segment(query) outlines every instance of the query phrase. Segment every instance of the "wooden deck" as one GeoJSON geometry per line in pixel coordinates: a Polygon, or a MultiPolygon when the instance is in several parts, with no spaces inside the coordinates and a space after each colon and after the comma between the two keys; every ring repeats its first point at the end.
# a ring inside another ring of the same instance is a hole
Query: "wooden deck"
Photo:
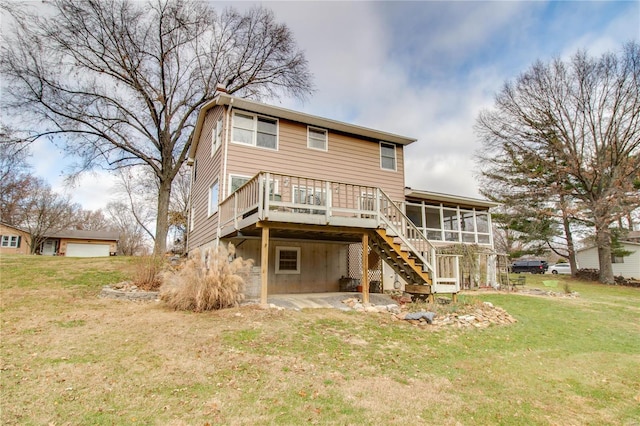
{"type": "Polygon", "coordinates": [[[414,273],[405,274],[410,284],[427,284],[431,293],[457,293],[459,289],[458,257],[454,255],[436,255],[435,247],[407,217],[399,206],[377,187],[322,180],[268,172],[261,172],[220,203],[220,237],[225,238],[237,235],[261,235],[261,228],[268,227],[272,233],[280,231],[281,235],[307,233],[312,240],[321,235],[346,241],[358,241],[368,230],[373,237],[378,230],[384,230],[389,246],[400,255],[387,257],[388,262],[400,262],[396,266],[401,270],[414,269],[414,273]],[[407,255],[413,259],[408,263],[407,255]],[[411,282],[416,279],[424,282],[411,282]]]}

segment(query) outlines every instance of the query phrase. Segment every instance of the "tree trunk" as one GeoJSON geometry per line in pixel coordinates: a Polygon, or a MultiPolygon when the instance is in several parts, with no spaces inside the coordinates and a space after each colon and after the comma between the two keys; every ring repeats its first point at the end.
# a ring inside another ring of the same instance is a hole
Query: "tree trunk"
{"type": "Polygon", "coordinates": [[[607,226],[600,226],[596,225],[596,241],[598,250],[599,266],[599,282],[607,284],[614,284],[614,279],[612,267],[611,250],[611,239],[609,230],[607,226]]]}
{"type": "Polygon", "coordinates": [[[565,236],[567,243],[567,249],[568,259],[570,266],[571,271],[571,275],[575,277],[577,272],[577,264],[575,250],[569,217],[567,213],[567,207],[565,197],[563,194],[560,194],[560,199],[562,215],[562,219],[565,236]]]}
{"type": "Polygon", "coordinates": [[[166,243],[169,225],[168,222],[168,216],[171,193],[171,187],[172,179],[161,179],[160,182],[158,196],[157,212],[156,231],[155,236],[154,255],[163,255],[166,251],[166,243]]]}

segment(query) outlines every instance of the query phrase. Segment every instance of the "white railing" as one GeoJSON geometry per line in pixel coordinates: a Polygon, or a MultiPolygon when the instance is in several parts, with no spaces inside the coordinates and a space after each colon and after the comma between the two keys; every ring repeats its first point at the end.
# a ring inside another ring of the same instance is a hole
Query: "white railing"
{"type": "Polygon", "coordinates": [[[368,228],[382,227],[387,230],[387,234],[400,239],[402,245],[411,252],[423,266],[423,271],[430,273],[434,286],[434,292],[453,292],[451,286],[455,286],[455,292],[459,291],[459,272],[458,257],[454,255],[436,255],[435,247],[404,213],[399,205],[395,203],[380,189],[376,187],[323,180],[269,172],[260,172],[220,203],[219,211],[220,228],[224,230],[239,230],[248,224],[261,220],[287,221],[295,223],[328,224],[368,228]]]}

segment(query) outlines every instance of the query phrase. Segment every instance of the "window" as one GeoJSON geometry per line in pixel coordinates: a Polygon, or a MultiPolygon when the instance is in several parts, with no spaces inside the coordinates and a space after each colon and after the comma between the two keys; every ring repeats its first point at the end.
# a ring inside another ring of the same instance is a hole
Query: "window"
{"type": "Polygon", "coordinates": [[[488,233],[489,231],[489,223],[488,214],[486,213],[476,213],[477,232],[481,233],[488,233]]]}
{"type": "Polygon", "coordinates": [[[233,117],[233,142],[277,150],[277,120],[255,115],[248,113],[234,112],[233,117]]]}
{"type": "Polygon", "coordinates": [[[218,211],[219,195],[219,185],[217,180],[210,186],[209,191],[208,212],[208,216],[212,215],[218,211]]]}
{"type": "Polygon", "coordinates": [[[222,141],[222,118],[220,118],[217,122],[217,123],[215,127],[212,131],[212,143],[211,156],[213,156],[217,150],[218,150],[221,145],[222,141]]]}
{"type": "Polygon", "coordinates": [[[230,180],[229,195],[235,192],[236,191],[247,182],[250,180],[250,177],[234,175],[230,175],[230,180]]]}
{"type": "Polygon", "coordinates": [[[611,263],[614,264],[620,264],[624,263],[624,257],[622,256],[618,256],[612,253],[611,258],[611,263]]]}
{"type": "Polygon", "coordinates": [[[293,192],[294,203],[303,204],[308,204],[312,205],[321,206],[325,205],[325,196],[324,192],[321,188],[301,187],[294,187],[293,192]]]}
{"type": "Polygon", "coordinates": [[[292,247],[276,247],[276,274],[300,274],[300,248],[292,247]]]}
{"type": "Polygon", "coordinates": [[[328,137],[327,134],[327,130],[312,127],[308,127],[308,148],[320,150],[327,151],[327,145],[328,145],[327,141],[328,137]]]}
{"type": "Polygon", "coordinates": [[[410,205],[409,203],[406,207],[406,214],[413,224],[420,228],[424,227],[423,226],[422,215],[422,206],[410,205]]]}
{"type": "Polygon", "coordinates": [[[18,248],[20,245],[20,238],[19,236],[11,235],[3,235],[1,239],[1,247],[18,248]]]}
{"type": "Polygon", "coordinates": [[[395,145],[391,144],[384,143],[380,142],[381,169],[391,170],[396,171],[396,150],[395,145]]]}

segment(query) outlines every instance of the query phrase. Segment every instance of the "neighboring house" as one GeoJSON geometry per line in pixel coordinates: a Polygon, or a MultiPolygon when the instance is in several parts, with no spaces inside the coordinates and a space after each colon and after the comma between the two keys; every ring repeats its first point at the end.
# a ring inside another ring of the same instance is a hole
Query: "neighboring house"
{"type": "MultiPolygon", "coordinates": [[[[35,252],[42,255],[76,257],[98,257],[115,255],[117,251],[118,233],[109,231],[91,231],[67,230],[50,234],[35,252]]],[[[29,233],[19,228],[2,223],[0,227],[1,235],[0,254],[30,254],[30,238],[29,233]]]]}
{"type": "MultiPolygon", "coordinates": [[[[624,257],[612,257],[612,268],[614,276],[621,276],[628,278],[640,279],[640,242],[621,241],[622,249],[632,253],[624,257]]],[[[598,251],[596,246],[590,246],[577,251],[576,255],[576,259],[581,268],[590,269],[599,269],[599,264],[598,251]]]]}
{"type": "Polygon", "coordinates": [[[57,255],[71,257],[104,257],[117,255],[117,245],[119,237],[118,232],[106,231],[64,230],[47,236],[47,240],[43,242],[40,248],[40,254],[45,255],[57,255]]]}
{"type": "Polygon", "coordinates": [[[404,148],[416,139],[349,124],[231,96],[221,91],[218,96],[200,111],[188,162],[192,167],[191,203],[188,236],[188,250],[213,248],[220,243],[234,243],[237,256],[254,259],[256,276],[247,289],[247,296],[266,302],[267,294],[343,291],[349,282],[360,284],[367,300],[369,287],[378,291],[396,286],[431,297],[436,293],[457,293],[460,288],[459,256],[437,253],[437,245],[475,243],[493,250],[488,202],[405,188],[404,148]]]}
{"type": "Polygon", "coordinates": [[[4,223],[0,223],[0,254],[30,254],[29,238],[29,234],[18,228],[4,223]]]}

